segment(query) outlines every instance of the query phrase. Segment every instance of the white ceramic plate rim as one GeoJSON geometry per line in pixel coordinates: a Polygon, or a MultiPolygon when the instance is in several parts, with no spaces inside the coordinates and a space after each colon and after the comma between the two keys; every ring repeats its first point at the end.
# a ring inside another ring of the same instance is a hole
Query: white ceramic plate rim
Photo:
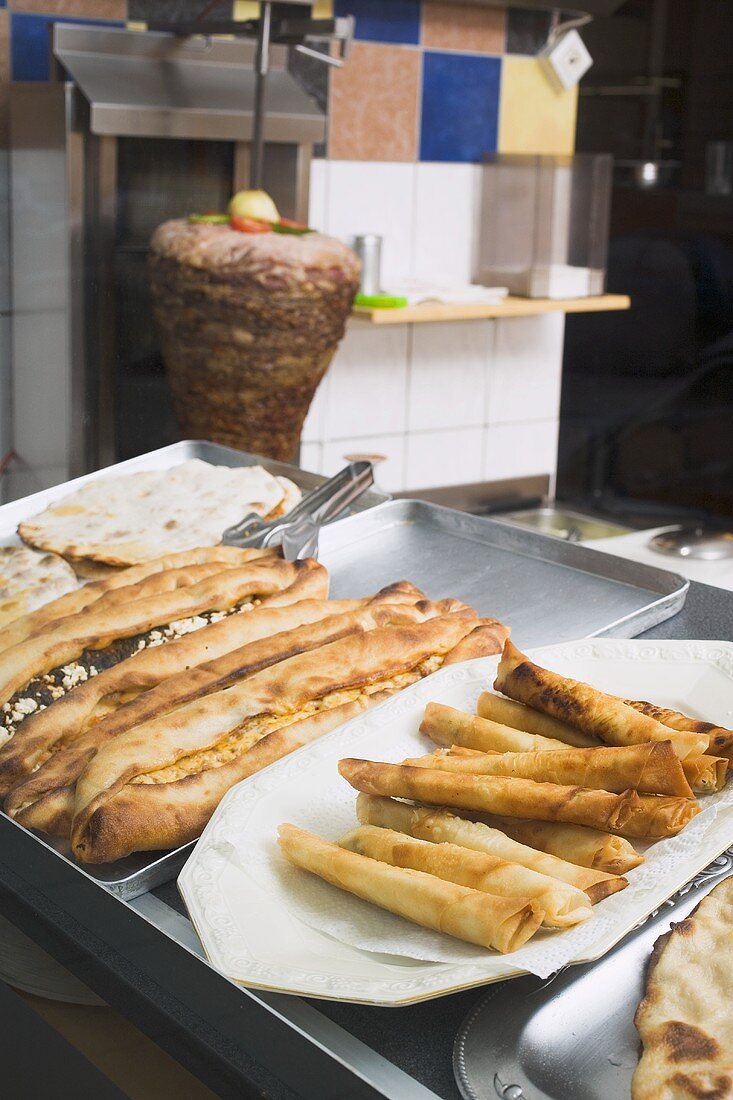
{"type": "MultiPolygon", "coordinates": [[[[244,812],[298,774],[300,781],[307,782],[309,770],[349,755],[349,745],[366,724],[388,724],[416,706],[441,697],[441,690],[462,681],[467,685],[488,684],[499,660],[498,656],[451,666],[430,676],[308,746],[301,749],[231,789],[223,799],[179,876],[178,885],[209,961],[232,980],[253,988],[374,1005],[405,1005],[525,973],[507,960],[497,971],[495,954],[491,956],[493,974],[478,965],[428,961],[410,968],[402,979],[376,972],[374,977],[350,979],[341,975],[329,980],[319,973],[284,965],[275,957],[253,957],[239,932],[218,882],[228,860],[220,844],[236,811],[239,826],[244,812]]],[[[583,659],[645,662],[671,668],[680,663],[709,664],[730,680],[733,699],[733,644],[727,642],[618,640],[605,638],[581,640],[529,651],[534,658],[552,665],[552,659],[570,660],[582,653],[583,659]]],[[[714,822],[708,829],[693,868],[688,862],[680,879],[665,883],[664,892],[650,893],[645,906],[644,918],[733,843],[733,825],[729,818],[716,829],[714,822]]],[[[593,952],[573,959],[573,963],[589,962],[602,956],[639,923],[638,910],[601,942],[593,952]]],[[[308,925],[307,933],[326,945],[334,941],[308,925]]],[[[664,703],[657,683],[650,694],[664,703]]],[[[363,964],[365,952],[352,948],[363,964]]],[[[293,917],[301,931],[307,926],[293,917]]]]}

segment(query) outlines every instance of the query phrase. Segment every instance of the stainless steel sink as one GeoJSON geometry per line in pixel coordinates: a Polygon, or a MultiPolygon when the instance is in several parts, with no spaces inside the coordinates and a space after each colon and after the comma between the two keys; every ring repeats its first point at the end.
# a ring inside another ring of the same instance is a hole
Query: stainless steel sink
{"type": "Polygon", "coordinates": [[[518,526],[528,528],[549,536],[572,542],[601,539],[630,533],[633,529],[614,522],[565,509],[549,506],[503,513],[492,514],[492,519],[518,526]]]}

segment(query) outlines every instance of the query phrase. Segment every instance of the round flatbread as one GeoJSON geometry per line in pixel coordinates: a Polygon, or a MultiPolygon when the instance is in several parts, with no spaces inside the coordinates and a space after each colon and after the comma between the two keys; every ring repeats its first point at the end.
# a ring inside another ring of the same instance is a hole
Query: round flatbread
{"type": "Polygon", "coordinates": [[[78,583],[73,570],[61,557],[51,553],[39,552],[24,546],[0,546],[0,628],[78,587],[78,583]]]}
{"type": "Polygon", "coordinates": [[[31,546],[57,553],[76,563],[82,560],[117,566],[138,564],[168,553],[219,544],[223,530],[253,511],[265,517],[276,511],[283,502],[290,508],[301,493],[289,479],[275,477],[260,466],[229,468],[193,459],[174,468],[92,480],[77,491],[52,504],[46,511],[19,526],[20,537],[31,546]]]}

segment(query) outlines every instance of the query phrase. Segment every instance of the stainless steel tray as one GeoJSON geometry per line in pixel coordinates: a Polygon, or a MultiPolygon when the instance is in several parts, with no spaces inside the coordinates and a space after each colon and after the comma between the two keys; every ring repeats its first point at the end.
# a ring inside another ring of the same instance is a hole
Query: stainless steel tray
{"type": "MultiPolygon", "coordinates": [[[[182,441],[175,444],[129,460],[15,501],[0,507],[0,545],[18,541],[16,529],[19,522],[42,511],[53,501],[71,492],[93,478],[127,474],[143,470],[168,469],[195,458],[214,464],[233,467],[240,466],[261,465],[273,473],[287,476],[306,492],[326,480],[322,476],[273,460],[204,441],[182,441]]],[[[85,866],[84,871],[122,899],[130,900],[177,876],[194,844],[189,844],[175,850],[134,855],[109,865],[85,866]]],[[[351,510],[356,513],[382,503],[390,499],[388,495],[371,489],[357,501],[351,510]]],[[[68,846],[62,842],[51,841],[43,835],[42,840],[75,865],[68,846]]]]}
{"type": "Polygon", "coordinates": [[[492,615],[510,624],[518,645],[527,647],[611,633],[617,637],[633,637],[674,615],[683,605],[690,583],[679,575],[524,530],[508,524],[419,501],[396,500],[330,525],[321,532],[319,557],[331,573],[331,591],[335,598],[365,594],[399,578],[409,578],[435,599],[450,596],[460,597],[486,615],[492,615]]]}
{"type": "MultiPolygon", "coordinates": [[[[605,633],[631,637],[674,614],[682,606],[689,583],[677,575],[551,539],[501,523],[417,501],[393,501],[372,490],[357,501],[360,511],[321,530],[319,558],[331,571],[331,594],[337,598],[368,594],[393,581],[408,577],[435,599],[450,595],[462,598],[482,612],[508,621],[520,645],[528,646],[605,633]]],[[[14,541],[17,524],[93,477],[172,467],[192,458],[229,466],[261,464],[273,472],[285,474],[306,490],[325,479],[287,465],[206,442],[184,441],[0,507],[0,543],[14,541]]],[[[86,872],[122,899],[130,900],[177,876],[192,847],[188,845],[173,851],[134,855],[110,865],[84,868],[86,872]]],[[[55,851],[70,860],[68,847],[55,843],[55,851]]]]}
{"type": "Polygon", "coordinates": [[[468,1100],[629,1100],[632,1075],[639,1059],[640,1044],[632,1018],[644,991],[646,967],[656,939],[689,914],[716,884],[733,873],[733,849],[728,850],[691,881],[599,961],[566,969],[548,983],[531,976],[496,985],[463,1022],[454,1046],[454,1071],[460,1093],[468,1100]]]}

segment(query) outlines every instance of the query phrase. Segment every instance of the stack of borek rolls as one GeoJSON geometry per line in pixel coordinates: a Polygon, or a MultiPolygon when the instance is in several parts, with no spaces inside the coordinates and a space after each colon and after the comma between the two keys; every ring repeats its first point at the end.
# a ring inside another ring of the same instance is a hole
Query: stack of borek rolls
{"type": "Polygon", "coordinates": [[[215,548],[208,554],[186,554],[127,570],[133,582],[125,586],[121,574],[98,583],[44,608],[44,617],[17,629],[10,648],[0,653],[0,694],[25,713],[0,752],[0,788],[7,812],[25,826],[68,839],[75,857],[86,863],[110,862],[136,851],[171,848],[197,838],[225,791],[236,783],[446,663],[499,652],[509,631],[495,620],[480,620],[474,610],[456,600],[430,601],[409,582],[397,582],[370,598],[329,601],[327,570],[313,561],[290,563],[272,555],[215,548]],[[26,710],[49,690],[53,697],[26,710]]]}
{"type": "Polygon", "coordinates": [[[435,880],[488,894],[493,915],[504,913],[498,897],[530,902],[542,911],[541,924],[559,929],[588,918],[591,906],[628,885],[625,876],[645,859],[630,841],[650,842],[677,834],[701,810],[694,794],[713,793],[724,785],[733,743],[733,731],[646,703],[619,699],[536,666],[507,639],[494,686],[510,698],[487,692],[481,695],[475,716],[435,702],[427,705],[420,729],[440,747],[430,754],[396,764],[353,759],[340,760],[339,773],[358,791],[357,814],[362,826],[333,846],[287,825],[280,841],[290,862],[415,922],[502,950],[515,950],[532,921],[521,922],[522,931],[502,945],[486,923],[478,937],[474,926],[447,925],[428,898],[442,889],[449,910],[452,894],[435,880]],[[347,864],[340,848],[353,857],[347,864]]]}

